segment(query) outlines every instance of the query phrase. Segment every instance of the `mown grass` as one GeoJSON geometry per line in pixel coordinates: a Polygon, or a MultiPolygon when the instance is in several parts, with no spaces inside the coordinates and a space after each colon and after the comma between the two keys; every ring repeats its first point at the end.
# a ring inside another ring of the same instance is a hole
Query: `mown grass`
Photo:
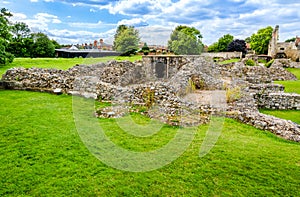
{"type": "Polygon", "coordinates": [[[219,62],[216,63],[221,65],[225,64],[234,63],[234,62],[238,62],[241,60],[238,58],[234,58],[232,59],[226,60],[219,62]]]}
{"type": "MultiPolygon", "coordinates": [[[[300,144],[283,140],[268,132],[262,131],[229,119],[225,120],[223,131],[218,141],[209,154],[199,159],[199,149],[204,138],[208,125],[199,127],[194,140],[184,154],[172,163],[160,169],[148,172],[136,173],[122,171],[111,168],[94,157],[83,144],[78,134],[73,120],[72,103],[72,97],[65,95],[56,96],[44,93],[1,90],[0,96],[0,196],[8,195],[13,196],[258,196],[299,196],[300,174],[300,144]]],[[[113,119],[100,119],[99,123],[103,124],[107,130],[107,134],[115,143],[120,144],[125,148],[137,150],[146,150],[155,148],[163,145],[175,135],[176,127],[164,126],[162,130],[153,137],[139,138],[128,135],[118,127],[113,119]]],[[[135,115],[134,119],[143,123],[147,122],[146,117],[135,115]]]]}
{"type": "Polygon", "coordinates": [[[300,111],[298,110],[275,110],[261,109],[260,112],[266,114],[274,116],[280,118],[293,121],[294,122],[300,125],[300,111]]]}
{"type": "Polygon", "coordinates": [[[298,79],[297,81],[275,81],[275,83],[280,84],[284,86],[285,86],[285,92],[290,93],[295,93],[300,94],[300,69],[296,68],[287,68],[287,70],[295,75],[298,79]]]}
{"type": "Polygon", "coordinates": [[[135,56],[125,57],[119,56],[113,56],[98,58],[15,58],[13,63],[10,64],[5,66],[0,66],[0,76],[5,73],[6,70],[13,67],[20,67],[29,68],[33,67],[42,68],[52,68],[65,70],[74,66],[77,64],[83,64],[88,65],[95,64],[100,62],[104,62],[112,60],[122,61],[125,60],[132,61],[141,60],[143,56],[137,55],[135,56]]]}

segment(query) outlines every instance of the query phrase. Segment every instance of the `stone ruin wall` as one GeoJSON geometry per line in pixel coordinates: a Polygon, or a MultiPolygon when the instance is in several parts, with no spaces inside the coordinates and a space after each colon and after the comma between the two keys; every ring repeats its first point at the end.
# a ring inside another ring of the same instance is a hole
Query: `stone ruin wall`
{"type": "Polygon", "coordinates": [[[243,59],[242,58],[242,52],[213,52],[211,53],[203,53],[200,55],[204,57],[215,58],[220,58],[224,60],[235,58],[243,59]]]}
{"type": "MultiPolygon", "coordinates": [[[[149,93],[153,94],[153,99],[156,105],[160,106],[159,113],[149,111],[148,116],[160,119],[164,122],[176,125],[178,122],[172,122],[174,117],[179,115],[185,118],[185,122],[179,124],[190,125],[196,125],[200,123],[206,123],[209,119],[209,114],[215,114],[222,113],[218,107],[207,104],[199,104],[182,100],[182,96],[188,93],[188,84],[191,78],[196,78],[199,82],[204,82],[205,86],[201,86],[205,90],[222,90],[225,82],[231,81],[231,86],[238,85],[242,87],[242,98],[232,103],[228,103],[228,108],[226,113],[228,117],[234,118],[244,123],[252,125],[258,128],[268,130],[286,139],[300,141],[300,129],[298,125],[289,121],[279,119],[274,117],[259,113],[258,108],[283,109],[299,109],[300,103],[299,95],[283,93],[284,87],[279,85],[271,84],[272,80],[296,80],[295,76],[287,72],[279,65],[270,68],[266,68],[261,66],[247,67],[241,63],[237,63],[225,65],[217,65],[203,57],[191,56],[170,56],[150,56],[148,57],[143,57],[143,62],[132,63],[127,61],[121,62],[113,61],[90,66],[78,65],[65,71],[53,69],[42,69],[34,68],[26,69],[22,68],[10,69],[4,74],[1,82],[3,87],[7,89],[28,90],[52,92],[58,88],[63,93],[82,96],[106,101],[116,100],[137,105],[145,105],[149,93]],[[166,114],[163,116],[158,116],[158,114],[166,114]],[[203,119],[198,119],[200,115],[203,119]]],[[[113,109],[104,109],[98,116],[105,117],[117,116],[113,109]]]]}

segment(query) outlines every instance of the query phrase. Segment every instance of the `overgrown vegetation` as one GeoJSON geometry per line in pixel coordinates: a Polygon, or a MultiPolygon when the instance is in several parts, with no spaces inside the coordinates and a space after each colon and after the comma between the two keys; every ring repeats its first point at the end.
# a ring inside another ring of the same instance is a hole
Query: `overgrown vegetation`
{"type": "Polygon", "coordinates": [[[242,94],[241,93],[241,87],[237,86],[235,87],[228,87],[224,88],[226,89],[226,99],[227,103],[231,103],[241,98],[242,94]]]}
{"type": "Polygon", "coordinates": [[[155,102],[155,90],[148,87],[146,88],[145,89],[143,93],[143,97],[145,105],[147,109],[151,108],[155,102]]]}
{"type": "MultiPolygon", "coordinates": [[[[44,93],[17,91],[1,91],[0,92],[0,153],[0,196],[7,196],[145,196],[257,196],[298,196],[300,180],[300,143],[289,142],[279,138],[268,132],[262,131],[226,118],[223,131],[218,141],[209,154],[199,159],[199,149],[204,139],[209,125],[200,126],[193,141],[184,154],[172,163],[160,169],[149,172],[139,173],[125,172],[111,168],[95,158],[86,148],[77,134],[72,113],[72,97],[64,95],[57,96],[44,93]]],[[[100,119],[99,122],[105,131],[107,136],[116,144],[130,150],[139,151],[145,151],[154,150],[168,143],[176,134],[176,127],[164,126],[161,131],[150,137],[142,138],[135,137],[121,130],[113,119],[100,119]]],[[[133,115],[134,121],[144,123],[148,121],[144,116],[133,115]]]]}
{"type": "Polygon", "coordinates": [[[196,89],[196,85],[192,79],[189,79],[188,82],[188,84],[186,88],[186,94],[193,93],[194,93],[196,89]]]}
{"type": "Polygon", "coordinates": [[[256,65],[255,61],[251,59],[247,59],[245,63],[245,65],[250,66],[255,66],[256,65]]]}

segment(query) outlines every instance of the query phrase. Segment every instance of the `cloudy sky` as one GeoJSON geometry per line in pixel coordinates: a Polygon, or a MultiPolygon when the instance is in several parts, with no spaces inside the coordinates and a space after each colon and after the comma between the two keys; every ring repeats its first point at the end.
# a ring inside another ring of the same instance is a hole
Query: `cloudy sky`
{"type": "Polygon", "coordinates": [[[118,25],[123,24],[135,26],[139,30],[141,39],[149,44],[159,44],[166,45],[172,30],[178,25],[185,25],[192,26],[200,30],[205,44],[210,45],[224,35],[228,33],[239,39],[244,39],[256,32],[261,28],[278,25],[280,26],[280,40],[282,41],[300,34],[300,5],[299,0],[204,0],[113,0],[109,1],[105,0],[0,0],[0,7],[5,7],[15,16],[10,20],[25,22],[35,32],[42,32],[47,34],[51,38],[56,40],[62,44],[73,44],[89,42],[93,42],[93,40],[103,38],[106,43],[113,43],[113,36],[118,25]]]}

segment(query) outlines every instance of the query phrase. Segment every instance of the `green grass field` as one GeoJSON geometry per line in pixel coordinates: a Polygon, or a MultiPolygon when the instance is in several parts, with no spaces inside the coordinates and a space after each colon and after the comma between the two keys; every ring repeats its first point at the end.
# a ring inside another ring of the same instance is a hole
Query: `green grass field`
{"type": "Polygon", "coordinates": [[[15,58],[13,63],[10,64],[5,66],[0,66],[0,79],[3,73],[4,74],[7,69],[14,67],[20,67],[29,68],[33,67],[42,68],[52,68],[65,70],[74,66],[77,64],[83,64],[87,65],[94,64],[101,62],[104,62],[112,60],[122,61],[125,60],[134,61],[143,59],[142,58],[143,57],[138,55],[129,57],[116,56],[97,58],[15,58]]]}
{"type": "Polygon", "coordinates": [[[294,122],[300,125],[300,111],[298,110],[273,110],[261,109],[260,112],[266,114],[267,114],[280,118],[293,121],[294,122]]]}
{"type": "Polygon", "coordinates": [[[291,93],[295,93],[300,94],[300,69],[294,68],[287,68],[287,70],[294,74],[298,79],[297,81],[277,81],[274,83],[280,84],[285,86],[285,92],[291,93]]]}
{"type": "MultiPolygon", "coordinates": [[[[85,147],[78,134],[73,120],[72,97],[65,95],[58,96],[45,93],[1,90],[0,97],[0,196],[300,196],[300,144],[281,139],[268,132],[256,129],[250,126],[226,118],[222,134],[210,153],[199,159],[199,149],[204,138],[208,126],[202,126],[198,128],[195,138],[184,154],[172,163],[160,169],[148,172],[136,173],[117,170],[106,165],[94,157],[85,147]]],[[[175,135],[176,127],[164,126],[162,130],[152,137],[140,138],[129,135],[121,130],[112,119],[100,119],[99,123],[105,125],[107,136],[125,148],[136,150],[146,150],[163,145],[175,135]]],[[[135,115],[137,122],[147,122],[146,117],[135,115]]]]}
{"type": "Polygon", "coordinates": [[[216,63],[221,65],[225,64],[234,63],[234,62],[238,62],[241,60],[238,58],[234,58],[232,59],[226,60],[219,62],[216,63]]]}

